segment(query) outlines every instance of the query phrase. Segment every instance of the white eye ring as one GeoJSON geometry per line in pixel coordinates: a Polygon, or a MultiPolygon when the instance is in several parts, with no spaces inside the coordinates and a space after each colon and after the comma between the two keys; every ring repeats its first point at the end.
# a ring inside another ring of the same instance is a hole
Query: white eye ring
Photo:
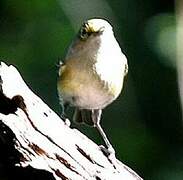
{"type": "Polygon", "coordinates": [[[80,37],[83,39],[87,39],[89,35],[89,33],[87,32],[85,27],[83,27],[82,29],[81,27],[80,33],[80,37]]]}
{"type": "Polygon", "coordinates": [[[105,29],[105,27],[103,25],[99,30],[100,34],[101,32],[102,34],[105,29]]]}
{"type": "Polygon", "coordinates": [[[82,40],[86,40],[91,34],[102,34],[105,29],[105,28],[103,25],[99,30],[95,31],[92,29],[90,29],[89,25],[85,24],[80,30],[80,31],[79,35],[82,40]]]}

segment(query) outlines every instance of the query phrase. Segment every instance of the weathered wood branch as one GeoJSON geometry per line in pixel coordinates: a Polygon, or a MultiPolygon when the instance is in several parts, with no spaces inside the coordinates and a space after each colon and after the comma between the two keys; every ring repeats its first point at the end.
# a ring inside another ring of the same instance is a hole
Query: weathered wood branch
{"type": "Polygon", "coordinates": [[[8,131],[10,131],[14,134],[13,141],[14,145],[13,147],[21,156],[19,160],[19,165],[23,167],[30,166],[37,169],[42,169],[52,173],[55,179],[88,180],[134,180],[142,180],[136,173],[113,156],[107,157],[100,147],[77,130],[69,127],[68,123],[66,123],[55,113],[38,97],[30,90],[21,77],[15,67],[1,63],[0,68],[1,85],[0,100],[0,121],[2,122],[0,125],[6,127],[1,134],[2,138],[6,141],[12,141],[12,139],[7,137],[8,135],[8,131]]]}

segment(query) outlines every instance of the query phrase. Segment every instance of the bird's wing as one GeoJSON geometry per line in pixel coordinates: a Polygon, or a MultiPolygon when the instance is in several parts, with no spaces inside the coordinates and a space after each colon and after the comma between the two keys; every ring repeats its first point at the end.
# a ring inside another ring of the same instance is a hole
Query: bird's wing
{"type": "Polygon", "coordinates": [[[61,61],[59,63],[59,71],[58,72],[59,76],[61,76],[65,70],[66,69],[66,65],[61,61]]]}

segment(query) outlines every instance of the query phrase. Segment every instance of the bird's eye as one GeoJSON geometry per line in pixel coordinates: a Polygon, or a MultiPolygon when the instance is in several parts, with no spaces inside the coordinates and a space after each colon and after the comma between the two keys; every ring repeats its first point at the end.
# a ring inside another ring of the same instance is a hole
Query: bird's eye
{"type": "Polygon", "coordinates": [[[86,39],[88,38],[89,34],[89,33],[86,28],[87,27],[82,27],[80,31],[80,35],[81,39],[85,40],[86,39]]]}

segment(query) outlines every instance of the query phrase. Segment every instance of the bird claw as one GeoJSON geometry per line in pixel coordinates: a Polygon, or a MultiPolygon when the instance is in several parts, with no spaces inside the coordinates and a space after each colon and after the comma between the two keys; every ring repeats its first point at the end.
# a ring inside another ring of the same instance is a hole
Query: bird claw
{"type": "Polygon", "coordinates": [[[65,123],[66,126],[70,127],[71,123],[69,119],[67,118],[66,118],[64,123],[65,123]]]}
{"type": "Polygon", "coordinates": [[[115,155],[115,151],[113,147],[111,146],[107,148],[102,145],[99,146],[102,152],[108,157],[112,155],[116,156],[115,155]]]}
{"type": "Polygon", "coordinates": [[[101,150],[104,154],[105,156],[106,154],[106,156],[111,164],[112,164],[115,169],[119,169],[117,168],[119,167],[115,156],[115,151],[113,147],[111,146],[110,146],[107,148],[102,145],[99,146],[101,150]]]}
{"type": "Polygon", "coordinates": [[[70,127],[71,123],[69,119],[64,115],[61,115],[61,118],[64,122],[66,126],[70,127]]]}

